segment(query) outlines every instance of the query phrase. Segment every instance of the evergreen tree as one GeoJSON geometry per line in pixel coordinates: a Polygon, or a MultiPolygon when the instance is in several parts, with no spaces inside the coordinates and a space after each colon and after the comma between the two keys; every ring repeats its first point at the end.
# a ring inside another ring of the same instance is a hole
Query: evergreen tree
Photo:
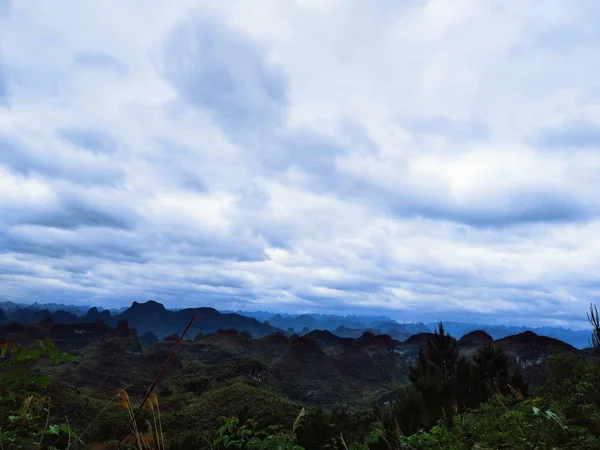
{"type": "Polygon", "coordinates": [[[587,316],[589,321],[592,326],[592,335],[590,341],[591,347],[595,349],[595,352],[598,357],[600,357],[600,316],[597,307],[594,305],[590,305],[590,310],[587,316]]]}
{"type": "Polygon", "coordinates": [[[511,369],[510,361],[503,349],[499,347],[492,342],[489,342],[479,349],[473,360],[473,370],[474,396],[475,406],[485,401],[495,393],[500,393],[504,395],[513,394],[521,395],[525,396],[527,392],[527,385],[523,380],[519,371],[511,369]]]}
{"type": "Polygon", "coordinates": [[[444,418],[447,422],[451,422],[451,417],[463,407],[461,399],[467,398],[471,385],[470,381],[471,373],[469,365],[464,358],[459,354],[456,340],[446,332],[441,321],[434,332],[434,336],[428,340],[426,352],[422,347],[419,351],[417,364],[409,370],[409,377],[416,390],[420,392],[431,424],[440,418],[444,418]]]}

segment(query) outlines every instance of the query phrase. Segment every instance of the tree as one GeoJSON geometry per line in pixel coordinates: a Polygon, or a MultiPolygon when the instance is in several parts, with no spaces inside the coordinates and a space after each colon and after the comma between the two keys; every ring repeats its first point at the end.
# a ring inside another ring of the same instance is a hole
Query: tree
{"type": "Polygon", "coordinates": [[[435,422],[438,418],[444,418],[447,422],[451,422],[451,418],[462,407],[463,399],[469,398],[468,393],[471,387],[470,379],[471,371],[468,362],[458,352],[457,342],[451,335],[444,330],[443,324],[439,322],[433,337],[428,340],[426,353],[422,347],[419,351],[418,360],[415,366],[410,368],[409,377],[417,391],[421,393],[425,407],[431,422],[435,422]]]}
{"type": "Polygon", "coordinates": [[[591,346],[595,349],[596,354],[600,357],[600,316],[597,307],[594,305],[590,304],[590,310],[587,316],[588,320],[593,327],[592,331],[592,335],[590,341],[591,346]]]}
{"type": "Polygon", "coordinates": [[[528,386],[523,380],[519,371],[511,370],[510,363],[508,357],[502,348],[498,347],[493,342],[489,342],[479,349],[473,360],[473,380],[476,395],[472,399],[477,403],[473,406],[488,400],[493,395],[497,393],[504,395],[515,394],[525,396],[527,392],[528,386]]]}

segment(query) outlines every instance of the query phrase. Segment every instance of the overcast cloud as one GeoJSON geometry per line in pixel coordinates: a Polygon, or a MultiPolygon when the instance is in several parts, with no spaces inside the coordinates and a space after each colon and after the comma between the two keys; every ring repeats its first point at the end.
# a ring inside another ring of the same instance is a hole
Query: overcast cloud
{"type": "Polygon", "coordinates": [[[584,325],[586,306],[600,294],[600,5],[594,0],[515,2],[471,0],[430,0],[365,2],[360,0],[180,1],[83,1],[5,0],[0,3],[0,299],[81,303],[112,307],[153,298],[171,307],[206,305],[227,309],[387,314],[399,320],[475,320],[492,323],[584,325]]]}

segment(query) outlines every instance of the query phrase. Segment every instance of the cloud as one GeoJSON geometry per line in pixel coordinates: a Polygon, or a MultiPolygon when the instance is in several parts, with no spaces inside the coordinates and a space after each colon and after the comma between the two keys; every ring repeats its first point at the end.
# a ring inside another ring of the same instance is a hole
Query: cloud
{"type": "Polygon", "coordinates": [[[540,132],[535,142],[539,146],[550,149],[565,150],[577,149],[580,148],[597,150],[600,146],[600,125],[589,123],[570,123],[566,124],[561,124],[555,127],[540,132]]]}
{"type": "Polygon", "coordinates": [[[25,175],[40,174],[45,176],[75,181],[84,184],[110,184],[122,182],[124,174],[120,167],[115,167],[108,156],[100,154],[93,154],[79,149],[75,150],[64,148],[58,148],[47,142],[34,137],[29,144],[10,136],[0,136],[0,164],[8,167],[17,172],[25,175]]]}
{"type": "Polygon", "coordinates": [[[82,227],[101,227],[121,229],[128,229],[128,224],[121,219],[110,214],[106,213],[82,206],[73,205],[65,208],[53,214],[45,216],[39,216],[34,219],[29,221],[29,224],[55,228],[68,229],[76,229],[82,227]]]}
{"type": "Polygon", "coordinates": [[[117,58],[109,54],[101,52],[81,51],[74,56],[74,64],[79,68],[103,71],[114,74],[119,77],[125,77],[128,73],[127,66],[117,58]]]}
{"type": "Polygon", "coordinates": [[[486,125],[479,121],[472,119],[464,123],[454,123],[448,118],[437,116],[427,117],[419,118],[411,122],[408,128],[413,134],[434,137],[452,138],[466,140],[473,139],[477,140],[489,138],[489,131],[486,125]]]}
{"type": "Polygon", "coordinates": [[[4,106],[5,105],[7,104],[8,100],[8,95],[6,83],[1,67],[0,68],[0,105],[4,106]]]}
{"type": "Polygon", "coordinates": [[[5,102],[0,118],[0,296],[11,300],[99,304],[111,306],[152,298],[173,307],[207,305],[229,309],[387,314],[401,320],[466,320],[582,326],[587,305],[600,294],[597,284],[600,243],[597,116],[599,40],[591,2],[508,5],[466,0],[447,5],[437,1],[389,2],[366,6],[358,0],[317,2],[256,2],[237,0],[233,7],[217,1],[166,3],[152,0],[143,12],[135,4],[82,2],[67,9],[43,2],[21,3],[2,16],[0,96],[5,102]]]}
{"type": "Polygon", "coordinates": [[[226,25],[214,20],[203,18],[178,25],[171,33],[164,45],[164,73],[168,80],[172,83],[186,103],[210,111],[222,127],[234,134],[255,127],[263,128],[276,125],[282,118],[287,101],[286,94],[286,79],[282,70],[275,65],[267,61],[265,51],[250,36],[231,29],[226,25]]]}
{"type": "Polygon", "coordinates": [[[94,152],[105,153],[114,153],[117,149],[118,144],[115,139],[114,139],[106,133],[88,129],[66,128],[58,131],[58,135],[78,148],[94,152]]]}
{"type": "Polygon", "coordinates": [[[3,19],[8,18],[11,12],[12,6],[12,0],[4,0],[0,6],[0,19],[3,19]]]}

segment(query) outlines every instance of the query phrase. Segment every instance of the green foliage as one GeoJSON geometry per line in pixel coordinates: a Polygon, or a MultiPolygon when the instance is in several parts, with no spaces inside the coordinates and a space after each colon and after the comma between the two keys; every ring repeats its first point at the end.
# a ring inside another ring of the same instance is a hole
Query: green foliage
{"type": "Polygon", "coordinates": [[[268,427],[264,430],[258,430],[256,422],[250,418],[244,425],[239,425],[239,419],[235,417],[221,418],[223,424],[217,430],[216,437],[211,444],[211,449],[227,449],[262,450],[303,450],[304,448],[296,444],[295,429],[290,432],[283,431],[280,426],[272,426],[268,427]]]}
{"type": "Polygon", "coordinates": [[[255,419],[258,426],[264,429],[269,426],[285,423],[292,424],[297,413],[298,406],[276,391],[260,386],[239,376],[218,387],[188,399],[188,404],[176,410],[164,418],[164,426],[171,431],[173,438],[171,442],[172,447],[177,449],[200,448],[205,444],[208,437],[213,435],[216,430],[219,418],[223,416],[229,417],[234,416],[244,423],[249,419],[255,419]]]}
{"type": "Polygon", "coordinates": [[[545,386],[538,390],[538,394],[546,398],[549,405],[553,410],[561,410],[568,419],[571,425],[585,428],[595,435],[600,435],[600,366],[594,361],[579,355],[556,354],[548,362],[548,380],[545,386]]]}
{"type": "MultiPolygon", "coordinates": [[[[151,353],[140,351],[132,338],[129,343],[117,335],[81,351],[90,361],[74,366],[58,363],[75,359],[59,351],[50,341],[38,341],[29,347],[13,344],[0,344],[0,448],[71,448],[84,446],[78,436],[107,445],[110,440],[126,438],[132,422],[134,438],[124,440],[137,448],[184,449],[191,448],[276,450],[328,449],[337,450],[464,449],[538,449],[555,448],[600,449],[600,359],[590,352],[553,354],[546,362],[543,387],[529,390],[503,350],[491,343],[482,346],[469,361],[459,354],[456,340],[446,332],[441,322],[409,374],[411,384],[389,392],[399,379],[397,372],[406,374],[406,359],[397,367],[392,353],[378,352],[366,359],[367,349],[348,345],[331,365],[328,358],[308,344],[287,352],[278,349],[273,360],[259,356],[273,350],[265,340],[260,352],[232,354],[230,361],[218,363],[219,353],[209,363],[196,361],[173,365],[172,371],[159,383],[160,409],[157,396],[133,421],[134,408],[127,394],[125,408],[114,408],[109,399],[114,385],[134,381],[131,398],[139,399],[147,387],[154,366],[163,360],[159,345],[151,353]],[[309,398],[314,404],[337,409],[308,408],[297,415],[300,401],[309,398]],[[81,389],[68,384],[83,378],[88,379],[81,389]],[[363,361],[371,361],[366,375],[360,373],[363,361]],[[378,371],[392,374],[381,385],[378,371]],[[314,402],[319,390],[326,393],[322,401],[314,402]],[[51,373],[59,374],[59,381],[51,380],[51,373]],[[364,407],[376,400],[379,407],[364,407]],[[348,385],[337,386],[348,378],[348,385]]],[[[594,329],[591,344],[600,349],[600,319],[596,308],[591,308],[588,317],[594,329]]],[[[188,355],[213,351],[217,347],[190,346],[188,355]]],[[[118,397],[125,398],[125,390],[118,397]]]]}
{"type": "Polygon", "coordinates": [[[470,385],[466,379],[470,377],[468,364],[464,358],[459,356],[456,340],[447,333],[440,321],[432,339],[428,339],[427,350],[420,348],[417,364],[410,369],[409,376],[416,389],[421,393],[428,418],[435,420],[443,416],[448,421],[457,410],[457,401],[459,392],[470,385]]]}
{"type": "MultiPolygon", "coordinates": [[[[454,415],[479,405],[496,393],[507,394],[515,392],[525,395],[528,386],[522,381],[520,374],[511,370],[508,358],[502,349],[490,342],[479,349],[472,362],[459,355],[456,340],[445,331],[442,323],[440,322],[432,338],[428,339],[427,350],[420,348],[417,364],[410,369],[409,375],[414,387],[422,398],[416,402],[421,404],[421,408],[413,402],[412,415],[420,418],[419,424],[410,424],[413,430],[415,425],[426,428],[434,424],[441,419],[450,424],[454,415]]],[[[406,422],[402,417],[399,422],[406,422]]]]}
{"type": "Polygon", "coordinates": [[[61,361],[76,361],[75,357],[58,351],[53,342],[49,340],[39,340],[29,347],[24,347],[16,343],[5,343],[0,345],[0,384],[0,400],[14,403],[21,401],[32,393],[37,393],[48,387],[51,377],[41,372],[37,366],[45,356],[52,364],[57,364],[61,361]]]}
{"type": "Polygon", "coordinates": [[[532,399],[520,401],[504,396],[495,396],[475,411],[456,416],[452,427],[442,424],[437,425],[427,432],[422,431],[399,440],[402,447],[432,450],[454,448],[507,449],[586,448],[598,448],[600,440],[582,429],[567,427],[564,417],[552,411],[538,407],[543,399],[532,399]]]}
{"type": "Polygon", "coordinates": [[[0,345],[0,445],[12,448],[52,448],[64,436],[68,442],[77,437],[68,423],[50,423],[51,407],[51,397],[46,394],[51,378],[48,374],[44,373],[39,369],[46,363],[58,364],[62,361],[73,361],[77,359],[73,356],[60,352],[50,340],[37,341],[29,347],[25,347],[15,343],[7,343],[0,345]]]}
{"type": "Polygon", "coordinates": [[[588,315],[587,313],[588,320],[592,326],[592,336],[590,340],[590,344],[595,351],[597,356],[600,357],[600,315],[596,306],[594,305],[590,305],[590,309],[588,315]]]}

